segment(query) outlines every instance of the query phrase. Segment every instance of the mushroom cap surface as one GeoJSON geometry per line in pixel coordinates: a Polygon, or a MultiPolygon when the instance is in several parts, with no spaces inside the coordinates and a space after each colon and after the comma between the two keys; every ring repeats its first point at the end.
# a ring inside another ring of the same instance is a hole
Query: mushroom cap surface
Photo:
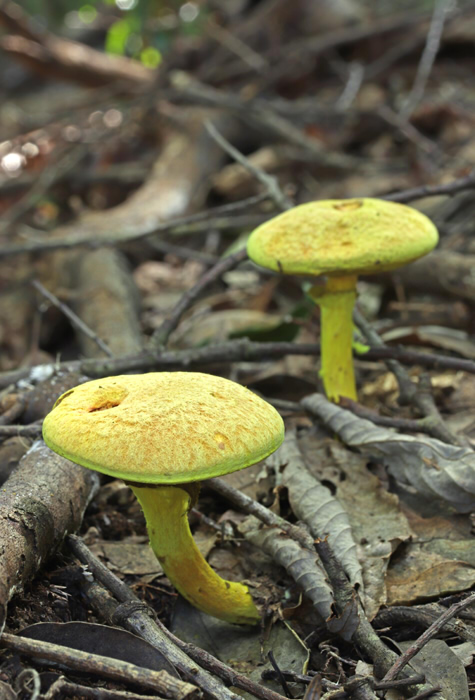
{"type": "Polygon", "coordinates": [[[270,455],[283,441],[284,425],[279,413],[268,403],[243,386],[223,378],[194,372],[164,372],[139,375],[114,376],[84,383],[62,395],[43,422],[43,437],[49,447],[71,461],[112,476],[135,482],[173,484],[199,480],[221,475],[252,465],[270,455]]]}
{"type": "Polygon", "coordinates": [[[377,199],[364,198],[358,199],[316,201],[300,205],[279,215],[256,228],[249,238],[247,248],[249,256],[255,263],[278,272],[303,275],[329,275],[375,273],[399,267],[420,257],[431,251],[438,242],[438,231],[428,217],[413,208],[397,203],[377,199]]]}

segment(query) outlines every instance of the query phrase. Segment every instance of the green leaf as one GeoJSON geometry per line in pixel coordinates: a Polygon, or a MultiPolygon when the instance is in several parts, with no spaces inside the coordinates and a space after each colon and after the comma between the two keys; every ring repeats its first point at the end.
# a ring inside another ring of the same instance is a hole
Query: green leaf
{"type": "Polygon", "coordinates": [[[129,17],[116,21],[109,29],[105,41],[105,49],[107,53],[124,55],[126,47],[127,41],[133,29],[129,17]]]}

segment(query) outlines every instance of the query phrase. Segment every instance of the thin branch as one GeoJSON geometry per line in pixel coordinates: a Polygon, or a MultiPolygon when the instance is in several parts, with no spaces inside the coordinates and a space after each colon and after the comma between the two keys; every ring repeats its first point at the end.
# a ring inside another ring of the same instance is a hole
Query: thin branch
{"type": "Polygon", "coordinates": [[[341,397],[339,405],[349,410],[359,417],[369,420],[375,424],[400,430],[407,432],[421,432],[431,434],[431,430],[432,426],[430,421],[426,418],[418,419],[407,419],[395,417],[382,416],[374,411],[367,408],[357,402],[345,397],[341,397]]]}
{"type": "MultiPolygon", "coordinates": [[[[209,674],[214,674],[228,685],[240,688],[263,700],[284,700],[283,696],[256,683],[242,674],[236,672],[208,652],[189,643],[184,642],[171,633],[159,620],[150,618],[148,606],[140,601],[130,588],[102,563],[88,548],[78,536],[68,536],[67,542],[74,554],[87,566],[94,576],[99,581],[121,602],[125,614],[127,605],[134,606],[135,614],[138,624],[132,629],[130,624],[124,625],[125,615],[121,616],[121,624],[156,646],[182,674],[190,674],[190,658],[202,668],[191,668],[191,679],[212,697],[227,700],[238,700],[238,696],[226,688],[209,674]],[[216,687],[220,693],[216,695],[216,687]],[[156,645],[159,638],[160,646],[156,645]],[[154,634],[147,633],[147,629],[154,634]]],[[[132,616],[130,612],[128,616],[129,624],[132,616]]],[[[119,619],[117,614],[114,619],[119,619]]]]}
{"type": "MultiPolygon", "coordinates": [[[[426,419],[426,426],[430,435],[449,444],[458,445],[459,441],[446,426],[436,406],[432,395],[429,377],[421,377],[417,386],[399,362],[393,359],[387,359],[386,363],[388,367],[394,374],[398,383],[400,395],[399,399],[400,403],[410,404],[416,407],[426,419]]],[[[385,344],[380,337],[356,307],[354,313],[354,321],[366,338],[371,347],[384,348],[385,344]]]]}
{"type": "Polygon", "coordinates": [[[399,658],[384,676],[383,681],[390,681],[397,677],[400,672],[423,647],[442,630],[446,622],[450,620],[454,617],[461,611],[475,603],[475,593],[473,593],[465,599],[454,604],[450,607],[429,627],[423,633],[399,658]]]}
{"type": "Polygon", "coordinates": [[[9,437],[14,437],[37,438],[41,436],[42,430],[42,420],[28,425],[0,425],[0,442],[9,437]]]}
{"type": "Polygon", "coordinates": [[[223,149],[227,153],[237,162],[239,163],[255,177],[266,189],[270,197],[279,209],[283,210],[287,210],[293,207],[293,203],[282,191],[278,183],[277,178],[264,172],[261,168],[258,167],[247,158],[226,139],[222,135],[208,119],[205,124],[207,130],[210,135],[223,149]]]}
{"type": "MultiPolygon", "coordinates": [[[[102,687],[93,688],[93,687],[81,685],[68,681],[64,676],[60,676],[49,688],[46,694],[42,695],[43,700],[56,700],[63,697],[75,698],[99,700],[161,700],[157,694],[144,696],[141,692],[139,696],[126,691],[113,690],[102,687]]],[[[33,695],[30,699],[33,700],[33,695]]]]}
{"type": "Polygon", "coordinates": [[[166,671],[155,671],[110,657],[95,654],[52,643],[4,633],[0,639],[0,647],[16,651],[22,655],[49,662],[59,663],[73,670],[87,673],[129,684],[137,685],[141,688],[160,692],[164,697],[176,700],[190,700],[201,697],[197,687],[172,676],[166,671]]]}
{"type": "Polygon", "coordinates": [[[290,523],[253,499],[243,493],[229,484],[225,480],[218,478],[207,479],[205,485],[234,504],[244,511],[256,517],[266,525],[283,530],[286,534],[297,542],[304,549],[314,550],[314,543],[312,537],[305,529],[290,523]]]}
{"type": "Polygon", "coordinates": [[[152,225],[144,224],[142,228],[127,231],[118,235],[112,230],[99,238],[95,232],[89,236],[79,235],[72,235],[65,238],[56,238],[52,237],[18,243],[0,248],[0,259],[26,253],[45,253],[58,250],[84,247],[95,248],[119,245],[139,241],[163,232],[172,235],[194,235],[202,233],[207,233],[210,229],[225,230],[253,227],[270,218],[268,214],[244,214],[240,216],[231,216],[221,215],[222,207],[217,209],[188,216],[158,224],[154,221],[152,225]]]}
{"type": "Polygon", "coordinates": [[[108,346],[92,329],[77,316],[77,314],[42,285],[38,280],[33,280],[32,284],[35,288],[38,291],[65,315],[70,321],[72,325],[89,338],[96,343],[99,348],[109,357],[113,357],[113,353],[108,346]]]}
{"type": "Polygon", "coordinates": [[[437,0],[433,12],[430,25],[427,36],[425,45],[417,71],[416,77],[411,91],[404,102],[400,112],[400,116],[407,121],[422,98],[437,54],[439,49],[442,35],[446,19],[452,6],[451,2],[447,0],[437,0]]]}
{"type": "Polygon", "coordinates": [[[425,136],[411,123],[403,119],[399,114],[395,112],[387,105],[382,105],[377,111],[378,115],[391,126],[396,128],[408,141],[414,144],[423,151],[430,155],[441,155],[440,149],[435,142],[425,136]]]}
{"type": "Polygon", "coordinates": [[[171,334],[177,327],[184,313],[193,303],[207,286],[211,284],[219,278],[226,272],[232,269],[248,258],[246,248],[244,248],[226,257],[218,262],[201,277],[196,284],[183,294],[169,316],[164,321],[161,325],[154,333],[152,337],[152,344],[156,347],[162,347],[166,346],[171,334]]]}
{"type": "MultiPolygon", "coordinates": [[[[89,377],[103,377],[129,372],[142,372],[178,368],[186,368],[243,361],[258,362],[294,355],[307,356],[318,356],[320,352],[320,344],[301,344],[290,342],[258,342],[244,338],[201,347],[182,350],[147,349],[137,354],[110,358],[85,359],[51,363],[41,366],[41,370],[51,375],[58,371],[77,372],[89,377]]],[[[456,358],[408,350],[402,347],[372,348],[363,354],[357,354],[356,358],[360,361],[392,358],[409,365],[418,364],[429,368],[461,370],[475,375],[475,362],[464,358],[456,358]]],[[[23,379],[35,384],[38,368],[21,368],[0,373],[0,390],[23,379]]]]}
{"type": "Polygon", "coordinates": [[[381,198],[386,200],[403,203],[427,197],[443,195],[452,196],[464,190],[475,189],[475,168],[466,176],[451,181],[447,183],[436,185],[424,185],[381,196],[381,198]]]}

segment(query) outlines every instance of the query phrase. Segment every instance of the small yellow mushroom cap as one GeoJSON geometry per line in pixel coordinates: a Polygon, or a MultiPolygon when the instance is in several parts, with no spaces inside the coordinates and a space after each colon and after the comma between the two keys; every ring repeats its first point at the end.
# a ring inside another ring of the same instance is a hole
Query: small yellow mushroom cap
{"type": "Polygon", "coordinates": [[[316,201],[300,205],[277,216],[255,229],[249,238],[247,248],[249,257],[257,264],[278,272],[301,275],[315,275],[368,274],[397,268],[430,252],[438,243],[438,233],[430,219],[418,211],[406,205],[377,199],[364,198],[358,199],[316,201]]]}
{"type": "Polygon", "coordinates": [[[109,377],[84,383],[62,395],[43,422],[43,438],[50,448],[71,461],[115,477],[137,482],[171,484],[200,480],[229,473],[250,466],[271,454],[284,440],[284,427],[282,418],[272,406],[249,390],[230,380],[201,373],[183,372],[165,372],[109,377]]]}

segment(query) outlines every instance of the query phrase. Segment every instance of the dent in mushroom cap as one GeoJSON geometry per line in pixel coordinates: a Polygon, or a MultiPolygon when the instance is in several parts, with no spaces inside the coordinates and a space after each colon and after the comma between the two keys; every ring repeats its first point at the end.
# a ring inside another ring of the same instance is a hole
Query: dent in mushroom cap
{"type": "Polygon", "coordinates": [[[63,394],[43,422],[43,436],[48,446],[71,461],[113,476],[143,483],[183,483],[225,474],[251,465],[267,457],[281,444],[285,433],[282,418],[272,406],[241,385],[220,377],[190,372],[164,372],[139,375],[110,377],[85,383],[63,394]]]}
{"type": "Polygon", "coordinates": [[[397,203],[376,199],[364,198],[360,199],[315,201],[298,206],[281,214],[258,227],[250,236],[247,248],[249,256],[255,263],[278,272],[304,275],[373,273],[395,268],[419,258],[432,250],[438,242],[438,232],[428,217],[413,208],[397,203]]]}

